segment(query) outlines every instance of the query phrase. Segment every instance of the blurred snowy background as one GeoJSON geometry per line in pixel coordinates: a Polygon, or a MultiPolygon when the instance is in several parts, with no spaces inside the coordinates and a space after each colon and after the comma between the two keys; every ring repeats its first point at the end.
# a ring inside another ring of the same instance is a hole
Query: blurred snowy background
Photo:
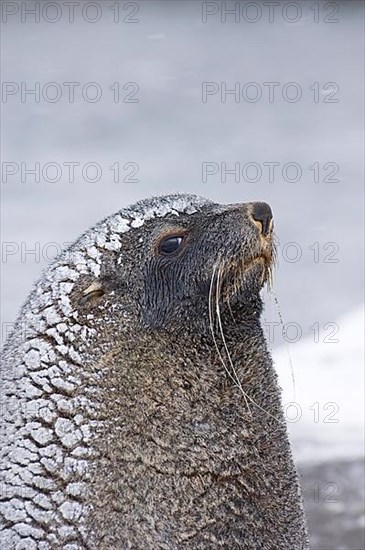
{"type": "Polygon", "coordinates": [[[2,2],[2,140],[1,303],[2,341],[42,267],[64,246],[97,220],[144,196],[180,191],[199,194],[223,203],[265,199],[273,207],[280,248],[274,295],[266,295],[265,328],[279,373],[294,452],[301,473],[313,550],[364,549],[363,388],[363,84],[364,2],[230,2],[168,1],[102,2],[2,2]]]}

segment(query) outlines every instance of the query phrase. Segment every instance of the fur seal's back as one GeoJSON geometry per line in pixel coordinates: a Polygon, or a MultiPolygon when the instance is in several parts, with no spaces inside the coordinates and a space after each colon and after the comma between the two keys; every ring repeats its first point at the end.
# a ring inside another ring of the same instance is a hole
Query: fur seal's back
{"type": "Polygon", "coordinates": [[[260,325],[260,289],[270,276],[274,253],[271,210],[263,203],[222,206],[191,195],[175,195],[143,201],[108,218],[91,228],[50,266],[32,292],[5,347],[1,368],[0,549],[128,549],[228,548],[292,550],[308,549],[307,533],[296,472],[291,457],[276,378],[260,325]]]}

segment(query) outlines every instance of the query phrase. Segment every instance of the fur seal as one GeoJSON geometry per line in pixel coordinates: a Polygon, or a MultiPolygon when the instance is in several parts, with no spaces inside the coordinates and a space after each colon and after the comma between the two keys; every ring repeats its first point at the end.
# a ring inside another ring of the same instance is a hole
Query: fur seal
{"type": "Polygon", "coordinates": [[[109,217],[85,233],[48,268],[31,293],[5,346],[1,369],[1,438],[0,544],[1,550],[96,549],[228,549],[297,550],[308,549],[308,538],[297,475],[291,455],[276,376],[260,324],[261,303],[260,290],[269,277],[274,258],[272,212],[266,203],[222,205],[191,195],[171,195],[142,201],[109,217]]]}

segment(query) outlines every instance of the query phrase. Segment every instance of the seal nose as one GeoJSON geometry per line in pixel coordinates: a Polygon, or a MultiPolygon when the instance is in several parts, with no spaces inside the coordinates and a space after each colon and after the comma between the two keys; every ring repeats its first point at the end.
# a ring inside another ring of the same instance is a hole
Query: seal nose
{"type": "Polygon", "coordinates": [[[256,224],[259,228],[263,236],[267,236],[271,229],[273,216],[272,211],[270,207],[267,203],[263,202],[256,202],[258,203],[253,203],[252,216],[256,224]]]}

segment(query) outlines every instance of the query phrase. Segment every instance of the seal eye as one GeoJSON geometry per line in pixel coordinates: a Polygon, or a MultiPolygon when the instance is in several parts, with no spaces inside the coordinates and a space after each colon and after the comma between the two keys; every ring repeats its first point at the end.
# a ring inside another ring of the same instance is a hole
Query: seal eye
{"type": "Polygon", "coordinates": [[[183,240],[183,238],[179,236],[173,236],[165,239],[160,243],[159,250],[160,254],[168,256],[172,255],[178,251],[180,247],[183,240]]]}

